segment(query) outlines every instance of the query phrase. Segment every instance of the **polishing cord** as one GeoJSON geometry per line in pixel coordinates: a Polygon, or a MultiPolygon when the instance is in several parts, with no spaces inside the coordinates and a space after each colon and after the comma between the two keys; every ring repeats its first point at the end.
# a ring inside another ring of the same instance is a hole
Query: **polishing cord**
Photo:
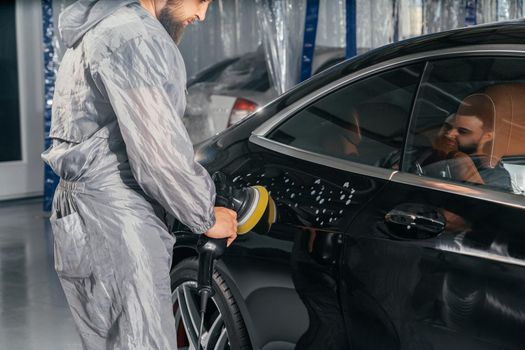
{"type": "Polygon", "coordinates": [[[207,303],[211,293],[210,289],[205,288],[200,291],[201,302],[200,307],[200,314],[201,318],[199,330],[198,341],[197,350],[201,350],[202,342],[203,329],[205,313],[206,313],[207,303]]]}

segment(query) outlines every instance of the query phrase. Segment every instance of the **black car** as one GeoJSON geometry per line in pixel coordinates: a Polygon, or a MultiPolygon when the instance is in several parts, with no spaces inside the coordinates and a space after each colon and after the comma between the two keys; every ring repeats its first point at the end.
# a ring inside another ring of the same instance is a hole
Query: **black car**
{"type": "MultiPolygon", "coordinates": [[[[239,237],[217,264],[214,279],[216,293],[206,316],[204,346],[213,349],[525,349],[525,22],[508,22],[439,33],[392,44],[344,62],[294,88],[238,124],[199,146],[196,155],[209,172],[223,171],[237,187],[259,185],[267,187],[278,208],[278,220],[267,235],[252,232],[239,237]],[[462,145],[461,137],[471,140],[462,145]]],[[[195,291],[197,266],[195,244],[199,236],[177,231],[172,277],[174,304],[180,347],[195,348],[199,316],[195,291]]]]}

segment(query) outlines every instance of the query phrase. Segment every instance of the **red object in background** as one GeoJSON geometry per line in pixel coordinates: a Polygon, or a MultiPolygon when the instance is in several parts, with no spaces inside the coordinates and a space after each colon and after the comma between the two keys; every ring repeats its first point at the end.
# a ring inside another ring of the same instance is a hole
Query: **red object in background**
{"type": "Polygon", "coordinates": [[[256,111],[258,105],[255,103],[249,100],[241,98],[237,98],[231,112],[230,117],[228,123],[228,127],[238,122],[251,113],[256,111]]]}

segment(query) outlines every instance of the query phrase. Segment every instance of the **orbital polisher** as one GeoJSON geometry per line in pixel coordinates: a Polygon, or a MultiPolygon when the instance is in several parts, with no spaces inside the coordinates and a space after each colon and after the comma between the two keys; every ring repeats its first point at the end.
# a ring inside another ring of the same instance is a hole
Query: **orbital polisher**
{"type": "MultiPolygon", "coordinates": [[[[216,197],[215,206],[227,208],[236,211],[238,225],[236,234],[241,235],[251,232],[256,232],[262,234],[268,233],[272,224],[276,222],[277,215],[275,203],[264,186],[255,186],[239,188],[235,188],[227,179],[223,173],[217,172],[212,176],[216,189],[216,197]]],[[[200,307],[201,321],[199,331],[197,350],[201,349],[204,318],[209,298],[213,296],[212,279],[215,261],[223,254],[226,249],[227,239],[213,239],[201,234],[197,247],[199,259],[197,287],[200,298],[200,307]]]]}

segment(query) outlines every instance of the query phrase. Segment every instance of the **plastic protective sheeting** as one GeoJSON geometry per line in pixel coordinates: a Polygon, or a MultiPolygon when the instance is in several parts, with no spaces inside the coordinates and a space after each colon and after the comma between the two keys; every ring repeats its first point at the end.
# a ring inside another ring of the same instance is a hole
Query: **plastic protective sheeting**
{"type": "Polygon", "coordinates": [[[524,0],[497,0],[497,16],[496,20],[498,21],[515,19],[523,17],[523,10],[524,0]]]}
{"type": "Polygon", "coordinates": [[[422,31],[423,23],[423,13],[422,0],[398,0],[398,6],[396,15],[398,19],[398,34],[397,36],[398,40],[403,40],[412,37],[416,36],[421,35],[422,31]]]}
{"type": "Polygon", "coordinates": [[[256,51],[261,44],[261,34],[258,24],[258,20],[253,1],[239,0],[214,0],[210,6],[204,22],[197,22],[187,28],[182,41],[179,47],[184,57],[189,78],[204,68],[228,58],[235,57],[250,52],[256,51]]]}
{"type": "Polygon", "coordinates": [[[448,0],[442,0],[438,1],[423,1],[424,24],[423,29],[423,33],[433,33],[450,29],[462,27],[464,26],[466,12],[466,1],[448,0]]]}
{"type": "Polygon", "coordinates": [[[377,0],[373,1],[365,0],[357,0],[356,4],[357,20],[357,53],[359,54],[370,49],[385,45],[394,41],[395,31],[395,23],[394,18],[396,2],[389,0],[377,0]]]}
{"type": "Polygon", "coordinates": [[[302,46],[302,40],[304,32],[304,26],[306,6],[306,0],[255,0],[260,27],[263,34],[263,43],[267,60],[267,64],[270,76],[278,93],[283,93],[295,85],[299,81],[302,46]]]}
{"type": "MultiPolygon", "coordinates": [[[[440,0],[436,1],[422,1],[424,10],[423,27],[423,34],[430,33],[458,28],[466,26],[466,14],[467,0],[440,0]]],[[[523,0],[476,0],[476,23],[479,24],[523,18],[523,0]]],[[[400,21],[405,19],[400,15],[400,21]]]]}
{"type": "Polygon", "coordinates": [[[346,44],[346,0],[335,0],[325,1],[321,0],[319,6],[319,19],[316,42],[317,46],[345,48],[346,44]]]}

